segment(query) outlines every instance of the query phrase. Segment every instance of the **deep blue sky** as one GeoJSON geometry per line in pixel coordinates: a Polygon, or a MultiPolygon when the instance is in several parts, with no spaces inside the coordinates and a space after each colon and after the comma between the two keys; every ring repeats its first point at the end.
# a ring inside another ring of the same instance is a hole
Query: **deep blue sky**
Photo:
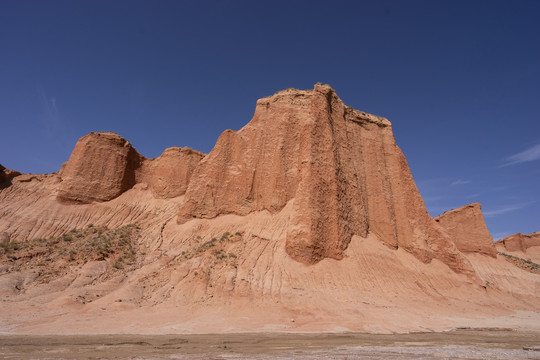
{"type": "Polygon", "coordinates": [[[78,138],[92,131],[111,130],[124,136],[146,157],[156,157],[168,146],[187,146],[209,153],[220,133],[229,128],[237,130],[251,119],[257,99],[286,88],[312,88],[315,82],[329,83],[348,106],[390,118],[398,144],[406,155],[417,184],[432,215],[476,201],[482,203],[488,226],[495,238],[518,232],[529,233],[540,229],[540,0],[504,1],[264,1],[48,1],[1,0],[0,5],[0,164],[24,172],[40,173],[57,171],[70,153],[78,138]]]}

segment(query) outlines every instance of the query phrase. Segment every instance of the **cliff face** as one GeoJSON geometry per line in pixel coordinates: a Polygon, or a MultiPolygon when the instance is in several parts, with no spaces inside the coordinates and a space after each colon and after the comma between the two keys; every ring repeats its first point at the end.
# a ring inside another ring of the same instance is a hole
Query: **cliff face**
{"type": "Polygon", "coordinates": [[[510,252],[517,251],[526,252],[529,248],[536,247],[540,247],[540,232],[534,232],[536,233],[526,234],[518,233],[502,239],[497,241],[496,245],[502,249],[500,250],[512,251],[510,252]]]}
{"type": "Polygon", "coordinates": [[[160,198],[171,198],[183,195],[186,191],[188,185],[192,174],[198,164],[205,154],[186,148],[171,147],[167,149],[158,157],[154,159],[144,159],[139,167],[136,171],[136,183],[147,183],[150,187],[155,197],[160,198]]]}
{"type": "Polygon", "coordinates": [[[145,183],[156,198],[172,198],[186,194],[178,212],[178,223],[182,224],[194,218],[210,219],[225,214],[247,215],[254,212],[267,211],[273,214],[279,213],[287,204],[293,209],[285,229],[286,251],[295,260],[312,265],[325,258],[342,259],[352,237],[356,235],[365,238],[371,233],[391,249],[402,248],[427,263],[436,257],[457,272],[472,273],[470,265],[449,236],[429,216],[412,177],[405,157],[395,143],[390,122],[383,118],[358,111],[346,106],[328,85],[316,85],[312,91],[286,90],[258,101],[253,120],[238,132],[228,130],[220,136],[215,147],[208,156],[189,149],[169,148],[157,159],[147,159],[138,153],[127,140],[114,133],[92,133],[79,140],[71,156],[59,173],[60,182],[57,188],[56,198],[59,202],[84,204],[111,201],[139,183],[145,183]]]}
{"type": "Polygon", "coordinates": [[[229,213],[243,215],[256,211],[266,210],[272,213],[280,211],[289,201],[293,201],[294,212],[287,233],[286,252],[297,261],[314,264],[324,258],[341,259],[353,235],[364,237],[371,232],[391,248],[404,248],[425,262],[438,258],[460,273],[470,271],[469,263],[429,216],[415,184],[404,156],[395,143],[390,122],[386,119],[361,112],[346,106],[328,85],[316,85],[312,91],[286,90],[258,101],[253,120],[238,132],[228,130],[219,138],[215,147],[195,171],[186,193],[186,201],[180,208],[178,222],[183,223],[193,218],[210,218],[229,213]]]}
{"type": "Polygon", "coordinates": [[[168,198],[182,195],[185,191],[193,170],[204,154],[188,149],[174,148],[166,149],[162,155],[155,159],[147,159],[138,153],[127,140],[114,133],[93,133],[81,138],[77,143],[69,159],[64,165],[59,174],[62,180],[58,188],[57,199],[62,202],[75,203],[86,203],[108,201],[114,199],[137,183],[144,182],[148,184],[157,197],[168,198]]]}
{"type": "Polygon", "coordinates": [[[473,203],[444,213],[434,219],[448,232],[453,241],[461,252],[470,253],[480,253],[494,257],[496,257],[496,251],[492,236],[487,228],[481,209],[481,205],[477,203],[473,203]]]}

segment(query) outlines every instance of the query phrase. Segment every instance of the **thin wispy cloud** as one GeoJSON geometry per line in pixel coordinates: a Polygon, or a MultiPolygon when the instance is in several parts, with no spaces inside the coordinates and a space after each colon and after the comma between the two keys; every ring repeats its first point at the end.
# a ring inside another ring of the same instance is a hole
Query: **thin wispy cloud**
{"type": "Polygon", "coordinates": [[[38,85],[37,90],[38,99],[40,107],[40,111],[38,117],[43,124],[43,136],[47,138],[53,138],[57,148],[64,149],[61,151],[71,151],[73,144],[73,140],[75,137],[72,131],[71,123],[63,116],[59,105],[61,103],[56,96],[53,96],[45,91],[42,87],[38,85]]]}
{"type": "Polygon", "coordinates": [[[38,94],[42,110],[42,119],[45,123],[48,131],[56,132],[56,131],[61,129],[62,124],[56,98],[48,96],[42,88],[38,86],[38,94]]]}
{"type": "Polygon", "coordinates": [[[495,241],[497,241],[504,238],[509,236],[513,234],[506,232],[498,232],[500,233],[496,233],[492,234],[493,237],[495,241]]]}
{"type": "Polygon", "coordinates": [[[467,198],[475,198],[480,196],[483,195],[495,192],[497,192],[511,188],[517,187],[515,185],[509,186],[511,185],[506,185],[504,186],[497,186],[489,189],[485,189],[482,191],[481,191],[467,195],[467,198]]]}
{"type": "Polygon", "coordinates": [[[471,183],[471,181],[469,180],[457,179],[459,180],[454,181],[449,185],[454,186],[463,185],[466,184],[471,183]]]}
{"type": "Polygon", "coordinates": [[[540,144],[537,144],[521,152],[507,157],[503,161],[505,162],[500,166],[507,166],[527,162],[533,161],[540,160],[540,144]]]}
{"type": "Polygon", "coordinates": [[[449,180],[446,178],[432,178],[430,179],[418,179],[416,182],[417,186],[431,186],[436,185],[443,184],[449,180]]]}
{"type": "Polygon", "coordinates": [[[527,202],[529,203],[513,204],[486,211],[483,212],[484,217],[493,217],[513,212],[521,209],[524,208],[532,203],[533,202],[527,202]]]}

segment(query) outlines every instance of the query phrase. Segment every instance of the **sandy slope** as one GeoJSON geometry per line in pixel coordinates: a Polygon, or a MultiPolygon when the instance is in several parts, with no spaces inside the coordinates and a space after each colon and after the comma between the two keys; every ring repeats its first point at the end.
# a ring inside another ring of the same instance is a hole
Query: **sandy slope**
{"type": "MultiPolygon", "coordinates": [[[[10,274],[8,264],[4,266],[0,281],[2,288],[2,314],[0,325],[3,332],[32,333],[186,333],[254,331],[358,331],[384,333],[450,329],[457,326],[482,326],[484,318],[501,318],[489,321],[490,326],[518,326],[520,321],[508,322],[517,309],[533,313],[520,313],[522,318],[534,317],[522,326],[538,327],[540,276],[516,267],[499,254],[496,258],[480,254],[466,255],[477,273],[474,277],[458,274],[436,259],[427,265],[406,251],[387,247],[372,234],[365,238],[354,236],[342,260],[326,259],[314,265],[306,265],[293,260],[285,252],[285,230],[289,225],[292,202],[276,215],[263,211],[243,216],[227,215],[212,219],[196,219],[181,225],[169,220],[177,213],[174,203],[151,199],[148,190],[136,188],[107,203],[77,206],[60,204],[51,197],[43,197],[40,204],[29,200],[26,210],[15,213],[36,218],[44,217],[30,234],[38,234],[48,227],[62,231],[89,223],[113,225],[135,220],[143,225],[139,246],[146,254],[134,272],[119,272],[111,279],[97,280],[105,270],[104,261],[74,267],[68,274],[48,283],[40,283],[35,269],[10,274]],[[183,256],[213,238],[219,238],[229,232],[229,239],[193,256],[183,256]],[[40,214],[40,208],[58,215],[55,220],[40,214]],[[219,254],[228,254],[221,260],[219,254]]],[[[50,176],[42,182],[53,182],[50,176]]],[[[47,188],[39,183],[41,191],[47,188]]],[[[25,206],[22,200],[16,206],[25,206]]]]}

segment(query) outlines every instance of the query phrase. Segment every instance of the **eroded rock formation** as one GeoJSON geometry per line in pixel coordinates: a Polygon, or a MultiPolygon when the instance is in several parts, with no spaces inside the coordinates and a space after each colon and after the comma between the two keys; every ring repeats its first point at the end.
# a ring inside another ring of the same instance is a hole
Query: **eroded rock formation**
{"type": "Polygon", "coordinates": [[[179,211],[178,222],[182,223],[194,218],[210,218],[229,213],[241,215],[263,210],[278,212],[290,201],[294,201],[294,212],[287,233],[286,249],[290,256],[301,262],[314,263],[324,258],[341,259],[353,235],[364,237],[371,232],[391,248],[402,247],[427,263],[436,256],[458,272],[470,272],[470,266],[446,234],[438,228],[427,212],[415,184],[404,156],[395,143],[390,122],[386,119],[358,111],[345,105],[328,85],[317,85],[311,91],[287,90],[258,101],[252,121],[238,132],[228,130],[221,135],[215,147],[196,169],[186,193],[186,201],[179,211]]]}
{"type": "Polygon", "coordinates": [[[145,159],[120,135],[91,133],[80,140],[64,168],[53,174],[15,176],[0,167],[0,175],[10,178],[9,186],[0,187],[0,290],[4,312],[0,320],[0,331],[50,334],[52,330],[66,333],[193,333],[243,331],[342,331],[379,332],[444,331],[459,326],[508,326],[509,309],[527,310],[527,321],[536,325],[539,312],[538,233],[507,238],[496,245],[509,254],[493,257],[477,253],[492,253],[479,205],[475,204],[440,215],[438,223],[428,215],[404,157],[395,143],[389,121],[345,106],[329,86],[317,85],[312,91],[286,90],[258,101],[253,120],[237,133],[229,130],[222,134],[209,156],[189,149],[171,148],[155,159],[145,159]],[[481,324],[482,317],[493,318],[481,324]]]}
{"type": "Polygon", "coordinates": [[[138,183],[144,182],[148,184],[157,197],[168,198],[179,196],[184,194],[192,172],[204,154],[189,149],[175,148],[166,149],[162,155],[155,159],[147,159],[138,153],[127,140],[112,132],[104,133],[97,133],[93,132],[78,140],[69,160],[64,165],[59,174],[62,180],[58,189],[57,199],[64,202],[79,203],[90,203],[94,201],[108,201],[115,198],[138,183]]]}
{"type": "Polygon", "coordinates": [[[496,251],[492,236],[487,228],[481,209],[480,203],[473,203],[457,209],[451,210],[444,213],[435,218],[435,221],[439,223],[447,232],[460,251],[467,253],[480,253],[494,257],[496,257],[496,251]]]}
{"type": "Polygon", "coordinates": [[[57,199],[65,202],[88,203],[95,201],[107,201],[116,197],[131,187],[135,184],[135,170],[142,159],[130,143],[120,136],[111,132],[105,133],[97,133],[93,132],[79,139],[68,161],[64,164],[60,173],[62,180],[58,190],[57,199]]]}
{"type": "Polygon", "coordinates": [[[150,187],[154,195],[159,198],[170,198],[182,195],[186,192],[192,173],[205,154],[186,148],[171,147],[167,149],[158,157],[154,159],[145,159],[141,162],[141,166],[136,170],[136,183],[147,183],[150,187]]]}
{"type": "Polygon", "coordinates": [[[496,243],[497,247],[501,247],[501,250],[511,251],[509,252],[517,251],[526,252],[528,248],[535,247],[540,247],[540,232],[534,232],[536,233],[526,234],[518,233],[507,237],[500,240],[496,243]]]}

